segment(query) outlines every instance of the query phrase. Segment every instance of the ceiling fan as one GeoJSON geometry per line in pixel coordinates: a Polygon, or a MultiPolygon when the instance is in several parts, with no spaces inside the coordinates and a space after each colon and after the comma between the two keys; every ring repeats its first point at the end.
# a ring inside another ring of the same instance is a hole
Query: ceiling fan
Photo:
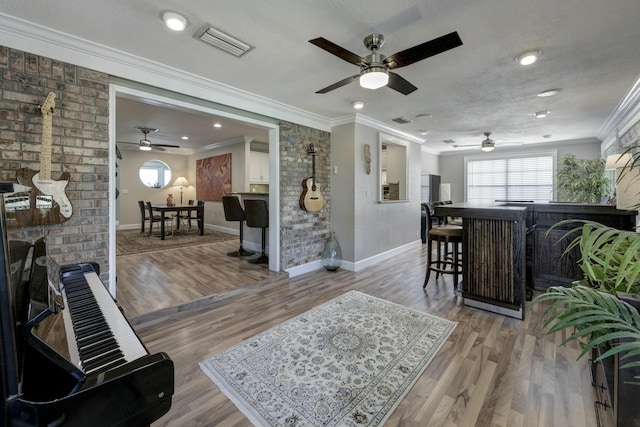
{"type": "MultiPolygon", "coordinates": [[[[166,148],[180,148],[180,146],[167,144],[155,144],[151,142],[148,138],[148,134],[151,132],[156,132],[160,129],[155,128],[139,127],[135,128],[139,130],[144,134],[144,138],[140,140],[139,145],[139,149],[145,151],[155,150],[160,151],[166,151],[166,148]]],[[[125,143],[128,144],[136,144],[134,143],[125,143]]]]}
{"type": "MultiPolygon", "coordinates": [[[[466,145],[452,145],[456,148],[475,147],[480,147],[481,151],[489,152],[494,150],[496,146],[496,141],[490,138],[491,132],[486,130],[483,134],[485,138],[480,145],[476,144],[466,145]]],[[[520,143],[509,143],[505,145],[520,145],[520,143]]]]}
{"type": "Polygon", "coordinates": [[[317,93],[325,93],[349,84],[358,79],[361,86],[370,89],[375,89],[387,86],[405,95],[417,90],[415,86],[399,75],[390,71],[394,69],[406,66],[462,45],[462,42],[457,32],[453,32],[394,54],[388,57],[378,52],[384,43],[384,36],[380,34],[371,34],[364,39],[364,45],[372,52],[364,58],[349,51],[322,37],[310,40],[309,42],[346,61],[360,67],[359,73],[335,83],[316,92],[317,93]]]}

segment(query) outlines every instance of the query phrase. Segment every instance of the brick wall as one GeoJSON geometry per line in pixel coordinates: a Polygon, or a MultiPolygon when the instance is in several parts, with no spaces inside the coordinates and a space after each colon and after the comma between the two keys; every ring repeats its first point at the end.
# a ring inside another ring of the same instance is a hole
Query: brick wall
{"type": "Polygon", "coordinates": [[[330,132],[323,131],[287,122],[280,122],[280,186],[281,270],[311,262],[319,259],[326,240],[329,235],[331,203],[330,196],[330,132]],[[317,212],[308,212],[299,208],[299,198],[303,190],[302,180],[312,175],[312,157],[307,152],[309,143],[313,143],[316,151],[316,180],[324,199],[324,208],[317,212]]]}
{"type": "Polygon", "coordinates": [[[57,179],[63,171],[71,174],[66,193],[73,206],[73,216],[63,224],[22,228],[10,228],[9,238],[32,241],[46,235],[48,253],[54,261],[60,264],[94,261],[100,264],[103,280],[108,276],[108,226],[109,222],[108,171],[109,76],[105,74],[47,58],[0,46],[0,180],[14,181],[16,169],[26,167],[39,171],[42,127],[42,116],[38,107],[50,92],[56,93],[55,106],[52,121],[52,178],[57,179]]]}

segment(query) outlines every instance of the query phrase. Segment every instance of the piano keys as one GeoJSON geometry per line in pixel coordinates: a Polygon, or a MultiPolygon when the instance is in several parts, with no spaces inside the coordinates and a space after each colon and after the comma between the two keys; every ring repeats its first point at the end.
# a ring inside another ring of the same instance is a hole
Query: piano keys
{"type": "Polygon", "coordinates": [[[112,368],[147,355],[147,351],[136,335],[131,327],[116,305],[91,264],[83,264],[78,266],[64,267],[60,271],[62,296],[65,308],[62,312],[66,331],[74,331],[67,334],[67,341],[71,362],[77,367],[86,373],[98,372],[112,368]]]}
{"type": "MultiPolygon", "coordinates": [[[[49,306],[26,322],[17,319],[22,307],[14,307],[14,294],[17,287],[10,274],[4,198],[0,195],[0,395],[3,403],[0,407],[0,425],[9,427],[40,426],[140,426],[149,425],[170,410],[174,388],[174,369],[172,360],[163,352],[150,354],[138,337],[100,279],[98,265],[90,263],[61,267],[56,284],[49,283],[49,306]]],[[[12,190],[0,183],[0,193],[12,190]]]]}
{"type": "Polygon", "coordinates": [[[28,425],[48,425],[64,419],[63,425],[147,425],[169,410],[174,389],[173,364],[165,353],[150,354],[139,339],[99,278],[97,264],[86,263],[61,267],[59,290],[53,309],[47,309],[28,322],[24,330],[26,343],[22,400],[27,400],[33,405],[25,407],[22,401],[9,408],[18,411],[22,419],[29,419],[28,425]]]}

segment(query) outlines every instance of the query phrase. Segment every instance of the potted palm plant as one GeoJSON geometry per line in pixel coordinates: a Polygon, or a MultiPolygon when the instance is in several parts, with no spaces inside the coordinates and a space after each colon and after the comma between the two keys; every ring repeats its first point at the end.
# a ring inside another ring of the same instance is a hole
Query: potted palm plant
{"type": "MultiPolygon", "coordinates": [[[[549,304],[543,313],[544,325],[550,334],[563,330],[574,331],[562,344],[577,340],[581,343],[582,351],[579,358],[590,353],[599,354],[594,358],[598,360],[619,355],[621,369],[640,367],[640,315],[635,307],[626,300],[625,296],[640,293],[640,234],[633,231],[624,231],[589,221],[576,221],[578,226],[568,232],[565,237],[578,231],[578,236],[573,239],[565,253],[578,246],[581,252],[580,267],[583,273],[583,279],[575,282],[571,288],[552,287],[534,299],[533,304],[544,302],[549,304]]],[[[640,154],[636,154],[624,168],[629,169],[640,165],[640,154]]],[[[624,170],[619,179],[625,175],[624,170]]]]}

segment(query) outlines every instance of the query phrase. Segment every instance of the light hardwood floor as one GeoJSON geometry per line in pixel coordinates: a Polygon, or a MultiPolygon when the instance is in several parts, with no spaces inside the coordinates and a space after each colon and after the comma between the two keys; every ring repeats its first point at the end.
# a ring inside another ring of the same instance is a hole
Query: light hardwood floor
{"type": "MultiPolygon", "coordinates": [[[[387,422],[386,426],[582,426],[596,426],[592,405],[596,395],[590,382],[587,360],[575,361],[579,351],[577,345],[559,347],[563,335],[549,336],[541,329],[540,315],[543,307],[528,304],[524,321],[465,307],[454,294],[450,277],[432,278],[426,290],[422,288],[427,250],[424,245],[357,273],[342,270],[332,273],[321,270],[291,279],[286,278],[245,288],[245,292],[230,292],[220,298],[210,300],[200,312],[176,315],[160,322],[141,323],[135,328],[150,352],[166,351],[175,363],[175,391],[171,411],[152,425],[157,426],[251,426],[249,422],[197,366],[201,360],[352,289],[459,322],[457,328],[387,422]]],[[[175,291],[181,294],[204,294],[212,283],[225,283],[216,275],[234,275],[246,269],[219,255],[223,250],[201,246],[197,255],[183,253],[157,257],[158,263],[138,266],[139,261],[130,256],[118,260],[117,272],[128,272],[118,277],[118,287],[125,286],[123,282],[153,276],[164,287],[189,287],[198,289],[175,291]],[[190,264],[195,256],[202,269],[215,265],[216,272],[201,273],[198,266],[181,269],[177,265],[190,264]],[[162,283],[170,277],[173,283],[162,283]]],[[[158,300],[136,303],[144,307],[164,306],[158,300]]],[[[155,299],[158,293],[142,291],[150,299],[155,299]]]]}

